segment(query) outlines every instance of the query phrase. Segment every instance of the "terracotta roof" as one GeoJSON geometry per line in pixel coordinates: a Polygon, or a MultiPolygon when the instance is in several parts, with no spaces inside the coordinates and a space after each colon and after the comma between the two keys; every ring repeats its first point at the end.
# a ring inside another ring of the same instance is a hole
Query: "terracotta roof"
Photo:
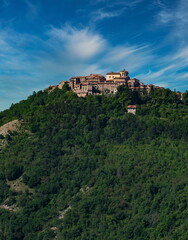
{"type": "Polygon", "coordinates": [[[128,108],[137,108],[136,105],[128,105],[128,108]]]}
{"type": "Polygon", "coordinates": [[[90,76],[99,76],[102,77],[100,76],[104,77],[102,74],[90,74],[90,76]]]}
{"type": "Polygon", "coordinates": [[[128,70],[127,72],[124,68],[124,70],[122,70],[119,72],[110,72],[105,75],[113,75],[111,74],[116,75],[120,75],[120,72],[124,72],[128,73],[128,70]]]}
{"type": "Polygon", "coordinates": [[[120,73],[116,72],[110,72],[105,75],[120,75],[120,73]]]}

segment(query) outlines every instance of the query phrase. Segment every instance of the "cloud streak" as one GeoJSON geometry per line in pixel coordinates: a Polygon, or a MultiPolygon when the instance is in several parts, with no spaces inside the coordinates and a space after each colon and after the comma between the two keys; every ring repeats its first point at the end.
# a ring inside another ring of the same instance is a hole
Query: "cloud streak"
{"type": "Polygon", "coordinates": [[[157,17],[158,22],[162,25],[171,27],[171,32],[170,37],[173,38],[177,38],[180,40],[180,44],[187,44],[188,30],[187,32],[188,26],[188,10],[187,12],[188,6],[188,1],[186,0],[181,0],[177,3],[176,7],[172,9],[170,6],[166,6],[159,1],[159,3],[158,5],[161,9],[158,14],[157,17]]]}
{"type": "Polygon", "coordinates": [[[123,14],[124,10],[124,9],[119,10],[115,11],[108,11],[101,9],[98,10],[92,13],[92,21],[95,21],[93,22],[106,19],[111,18],[117,17],[123,14]]]}
{"type": "Polygon", "coordinates": [[[34,4],[29,0],[23,0],[27,7],[28,7],[29,13],[29,17],[31,18],[35,18],[38,14],[38,9],[36,4],[34,4]]]}
{"type": "MultiPolygon", "coordinates": [[[[103,3],[104,5],[104,6],[92,12],[91,13],[91,22],[93,22],[105,20],[107,19],[121,16],[126,10],[134,9],[137,5],[144,1],[145,0],[141,0],[123,1],[117,1],[113,2],[109,0],[98,0],[94,2],[96,3],[94,4],[103,3]]],[[[92,3],[93,5],[93,2],[92,3]]]]}

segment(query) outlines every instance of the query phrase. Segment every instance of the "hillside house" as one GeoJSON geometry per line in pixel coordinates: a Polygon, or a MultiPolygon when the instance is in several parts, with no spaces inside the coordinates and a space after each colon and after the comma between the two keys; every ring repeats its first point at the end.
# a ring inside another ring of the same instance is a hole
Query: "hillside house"
{"type": "Polygon", "coordinates": [[[136,109],[137,109],[136,105],[129,105],[128,108],[128,113],[131,113],[135,115],[136,113],[136,109]]]}

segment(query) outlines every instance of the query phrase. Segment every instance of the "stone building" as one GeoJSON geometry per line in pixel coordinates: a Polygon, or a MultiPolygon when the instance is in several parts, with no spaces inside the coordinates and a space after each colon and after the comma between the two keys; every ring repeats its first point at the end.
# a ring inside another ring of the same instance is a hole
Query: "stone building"
{"type": "Polygon", "coordinates": [[[69,84],[69,81],[61,81],[59,85],[58,86],[59,89],[63,89],[62,88],[65,84],[69,84]]]}
{"type": "Polygon", "coordinates": [[[112,80],[117,81],[126,80],[130,79],[128,75],[129,75],[129,72],[124,69],[125,70],[123,70],[119,72],[110,72],[106,74],[106,81],[110,81],[112,80]]]}
{"type": "Polygon", "coordinates": [[[70,80],[69,85],[74,92],[78,94],[78,96],[85,96],[93,94],[97,95],[98,94],[115,94],[117,91],[118,86],[123,85],[127,85],[131,88],[133,89],[138,87],[139,86],[144,85],[137,79],[130,79],[128,71],[124,70],[123,70],[119,72],[110,72],[106,74],[106,79],[103,75],[99,74],[90,74],[89,76],[85,76],[73,77],[70,80]]]}
{"type": "MultiPolygon", "coordinates": [[[[128,86],[131,90],[136,90],[145,91],[149,93],[153,88],[157,88],[157,87],[151,84],[149,85],[145,85],[139,80],[135,78],[130,79],[129,74],[129,72],[124,69],[125,70],[123,70],[119,72],[110,72],[106,74],[106,79],[103,75],[99,74],[91,74],[88,76],[81,76],[73,77],[68,81],[62,81],[57,87],[61,89],[62,88],[64,84],[68,84],[72,91],[76,93],[79,97],[84,97],[88,95],[110,94],[115,94],[117,91],[118,86],[124,85],[128,86]]],[[[52,90],[56,86],[51,86],[52,90]]]]}

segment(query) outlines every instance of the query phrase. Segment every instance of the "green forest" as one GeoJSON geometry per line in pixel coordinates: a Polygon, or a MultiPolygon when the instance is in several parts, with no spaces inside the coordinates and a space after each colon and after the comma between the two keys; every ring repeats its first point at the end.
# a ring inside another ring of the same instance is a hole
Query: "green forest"
{"type": "Polygon", "coordinates": [[[124,86],[120,86],[116,95],[109,96],[105,95],[88,96],[84,98],[78,96],[65,85],[62,90],[56,89],[51,93],[47,90],[35,92],[25,100],[13,105],[7,110],[0,112],[0,126],[15,119],[19,119],[21,123],[19,130],[12,132],[5,136],[0,135],[0,142],[7,143],[0,147],[0,240],[144,240],[188,240],[188,92],[185,92],[182,100],[179,99],[176,93],[168,89],[155,89],[149,95],[145,92],[133,91],[124,86]],[[128,104],[135,104],[137,108],[136,116],[127,112],[128,104]],[[1,206],[9,206],[7,210],[1,206]]]}

